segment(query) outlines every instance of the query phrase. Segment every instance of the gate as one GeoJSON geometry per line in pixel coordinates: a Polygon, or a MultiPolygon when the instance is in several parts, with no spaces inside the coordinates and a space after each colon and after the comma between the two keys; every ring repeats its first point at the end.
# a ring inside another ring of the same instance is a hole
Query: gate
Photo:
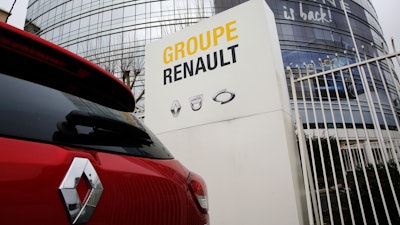
{"type": "Polygon", "coordinates": [[[400,209],[399,205],[400,197],[400,129],[399,125],[400,101],[400,87],[395,67],[399,62],[400,52],[388,53],[382,56],[373,55],[370,59],[364,51],[362,59],[358,60],[347,52],[306,64],[292,68],[287,68],[290,78],[290,86],[289,90],[293,106],[302,166],[306,187],[308,211],[311,224],[400,224],[400,209]]]}

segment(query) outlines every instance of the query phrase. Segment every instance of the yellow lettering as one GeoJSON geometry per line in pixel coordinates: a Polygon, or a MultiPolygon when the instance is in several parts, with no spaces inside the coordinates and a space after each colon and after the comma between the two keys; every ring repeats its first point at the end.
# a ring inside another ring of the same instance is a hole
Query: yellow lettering
{"type": "Polygon", "coordinates": [[[222,37],[224,33],[224,27],[222,26],[217,26],[219,27],[215,27],[213,30],[213,34],[214,46],[217,46],[218,44],[218,38],[222,37]]]}
{"type": "Polygon", "coordinates": [[[237,28],[232,26],[231,28],[231,25],[236,24],[236,20],[229,22],[226,24],[226,29],[227,41],[230,41],[238,38],[238,35],[233,35],[232,37],[232,32],[236,31],[237,29],[237,28]]]}
{"type": "Polygon", "coordinates": [[[183,58],[185,57],[184,46],[184,42],[179,42],[175,44],[175,60],[178,60],[179,56],[178,53],[181,53],[181,57],[183,58]]]}
{"type": "Polygon", "coordinates": [[[207,30],[206,42],[207,42],[205,46],[204,41],[203,34],[198,35],[200,36],[200,49],[203,50],[203,51],[208,49],[209,47],[210,49],[211,42],[210,33],[212,32],[208,31],[207,30]]]}
{"type": "Polygon", "coordinates": [[[170,46],[169,46],[165,48],[164,51],[164,55],[163,60],[164,58],[164,63],[167,64],[173,61],[173,54],[169,52],[173,50],[174,49],[170,46]]]}
{"type": "Polygon", "coordinates": [[[198,49],[198,41],[196,37],[194,36],[193,36],[189,38],[187,42],[187,53],[190,55],[192,55],[196,53],[198,49]]]}
{"type": "Polygon", "coordinates": [[[196,54],[199,50],[204,51],[208,49],[212,46],[217,46],[221,40],[225,40],[228,42],[233,40],[238,39],[236,23],[237,23],[236,19],[231,21],[222,26],[217,26],[212,29],[206,31],[195,36],[190,36],[187,40],[175,43],[175,46],[168,46],[164,49],[164,53],[163,58],[165,65],[181,58],[185,58],[186,54],[188,55],[192,55],[196,54]]]}

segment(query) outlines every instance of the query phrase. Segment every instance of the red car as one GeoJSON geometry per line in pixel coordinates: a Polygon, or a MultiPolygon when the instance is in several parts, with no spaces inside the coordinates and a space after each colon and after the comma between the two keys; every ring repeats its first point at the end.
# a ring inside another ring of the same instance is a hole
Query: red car
{"type": "Polygon", "coordinates": [[[111,74],[86,60],[70,52],[33,35],[0,22],[0,220],[0,224],[24,224],[57,225],[70,224],[115,225],[123,224],[138,225],[209,225],[207,192],[204,180],[198,175],[190,171],[174,158],[145,125],[132,115],[135,103],[131,90],[111,74]]]}

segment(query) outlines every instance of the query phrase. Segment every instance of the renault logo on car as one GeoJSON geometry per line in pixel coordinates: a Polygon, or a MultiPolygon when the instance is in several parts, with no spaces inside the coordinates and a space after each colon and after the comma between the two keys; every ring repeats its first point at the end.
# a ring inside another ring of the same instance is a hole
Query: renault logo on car
{"type": "Polygon", "coordinates": [[[103,191],[103,187],[101,182],[93,166],[89,160],[85,158],[76,157],[72,162],[69,169],[60,185],[59,190],[63,198],[66,209],[70,219],[71,224],[78,224],[87,223],[90,219],[99,201],[103,191]],[[85,179],[90,186],[88,193],[86,197],[82,203],[79,195],[77,191],[77,187],[81,179],[81,178],[85,179]]]}

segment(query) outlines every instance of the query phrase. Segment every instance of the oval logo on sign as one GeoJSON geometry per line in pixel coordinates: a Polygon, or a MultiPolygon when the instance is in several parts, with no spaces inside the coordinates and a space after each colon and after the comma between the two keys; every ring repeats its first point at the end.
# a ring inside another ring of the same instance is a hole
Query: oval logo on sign
{"type": "Polygon", "coordinates": [[[227,91],[227,89],[224,89],[219,91],[213,96],[213,100],[217,102],[220,102],[221,104],[225,104],[231,101],[235,98],[235,93],[227,91]]]}

